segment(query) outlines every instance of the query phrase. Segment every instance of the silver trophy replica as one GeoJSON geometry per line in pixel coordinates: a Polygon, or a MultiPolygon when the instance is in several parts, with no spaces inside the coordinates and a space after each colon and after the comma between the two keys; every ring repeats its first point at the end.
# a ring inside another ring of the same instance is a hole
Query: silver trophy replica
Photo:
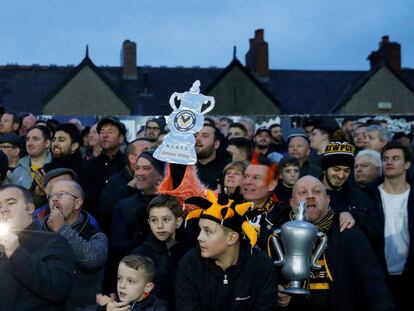
{"type": "Polygon", "coordinates": [[[308,295],[311,293],[302,287],[302,281],[306,280],[310,277],[311,267],[314,269],[319,269],[322,267],[316,263],[323,252],[327,244],[327,236],[316,228],[317,227],[305,220],[306,205],[305,201],[301,201],[295,216],[295,220],[284,223],[281,228],[274,231],[271,238],[272,244],[279,259],[274,261],[274,265],[282,266],[282,275],[290,282],[284,292],[290,294],[303,294],[308,295]],[[318,238],[322,239],[312,257],[312,251],[318,238]],[[285,253],[284,255],[278,240],[280,235],[285,253]]]}
{"type": "Polygon", "coordinates": [[[214,97],[204,95],[200,93],[200,83],[198,79],[193,84],[190,90],[183,93],[173,93],[170,98],[169,102],[173,112],[168,116],[167,124],[170,131],[165,137],[162,144],[155,150],[154,157],[162,161],[172,163],[188,165],[189,164],[195,164],[197,160],[196,152],[194,147],[195,143],[194,134],[202,128],[204,123],[204,115],[213,109],[215,104],[214,97]],[[211,103],[202,111],[203,104],[207,104],[211,103]],[[177,107],[176,99],[180,101],[180,106],[177,107]]]}

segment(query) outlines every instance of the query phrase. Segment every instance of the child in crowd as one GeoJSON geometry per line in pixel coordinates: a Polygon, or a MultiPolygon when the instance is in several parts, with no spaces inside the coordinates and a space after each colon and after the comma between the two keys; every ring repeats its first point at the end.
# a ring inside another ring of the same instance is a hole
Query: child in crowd
{"type": "Polygon", "coordinates": [[[189,310],[212,311],[277,310],[277,298],[275,294],[277,290],[277,278],[275,269],[271,260],[265,253],[254,247],[257,242],[257,231],[248,223],[245,214],[252,206],[251,202],[237,204],[232,200],[226,199],[222,194],[217,198],[213,192],[207,191],[208,199],[195,197],[186,199],[186,203],[195,204],[201,208],[194,210],[187,215],[186,220],[199,219],[200,233],[198,237],[199,247],[191,249],[181,260],[177,274],[176,291],[176,304],[177,310],[184,311],[189,310]]]}
{"type": "Polygon", "coordinates": [[[155,279],[157,285],[154,292],[159,297],[168,301],[172,310],[174,305],[174,287],[178,265],[181,258],[194,244],[187,240],[187,235],[181,227],[183,220],[182,212],[183,208],[175,197],[167,195],[159,195],[150,202],[147,208],[148,221],[151,229],[151,233],[144,242],[133,251],[133,254],[149,257],[154,261],[157,271],[155,279]]]}
{"type": "Polygon", "coordinates": [[[280,200],[288,204],[289,204],[292,194],[292,190],[294,185],[300,176],[300,166],[299,161],[297,158],[287,155],[280,161],[279,165],[280,177],[277,186],[274,191],[279,199],[280,200]]]}
{"type": "Polygon", "coordinates": [[[110,297],[100,294],[97,295],[97,300],[98,306],[92,307],[84,310],[94,310],[119,311],[123,310],[134,311],[167,311],[169,310],[166,302],[151,294],[151,293],[155,286],[154,282],[155,272],[155,267],[153,262],[150,258],[134,255],[127,255],[120,262],[118,268],[117,297],[114,296],[110,297]]]}

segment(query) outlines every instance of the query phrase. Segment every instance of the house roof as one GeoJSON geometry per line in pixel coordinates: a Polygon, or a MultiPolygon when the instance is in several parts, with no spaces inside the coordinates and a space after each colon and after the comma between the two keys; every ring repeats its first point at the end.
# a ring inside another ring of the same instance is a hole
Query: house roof
{"type": "Polygon", "coordinates": [[[344,90],[342,97],[338,101],[333,107],[332,112],[333,113],[337,112],[342,107],[350,100],[352,96],[365,86],[366,83],[379,71],[385,67],[387,67],[392,74],[404,85],[414,94],[414,70],[402,70],[401,75],[397,74],[390,68],[385,65],[379,67],[375,70],[364,72],[356,79],[350,84],[348,88],[344,90]]]}
{"type": "Polygon", "coordinates": [[[117,96],[129,107],[133,105],[129,100],[123,93],[118,91],[118,90],[106,76],[103,71],[96,67],[89,57],[88,52],[87,52],[85,57],[80,64],[70,71],[70,72],[42,101],[42,107],[45,105],[55,96],[85,67],[89,67],[115,94],[117,96]]]}
{"type": "Polygon", "coordinates": [[[283,114],[318,114],[331,113],[334,106],[341,97],[346,89],[365,72],[359,71],[314,71],[292,70],[270,70],[269,76],[269,80],[263,84],[281,103],[281,110],[283,114]]]}
{"type": "MultiPolygon", "coordinates": [[[[0,66],[0,105],[11,111],[41,114],[45,103],[57,93],[84,66],[90,66],[124,103],[129,106],[133,115],[166,115],[170,113],[169,98],[173,92],[183,92],[189,90],[195,80],[201,80],[201,92],[207,94],[233,67],[238,66],[256,86],[280,108],[282,114],[321,114],[334,113],[356,92],[360,89],[375,72],[367,71],[336,71],[270,70],[268,79],[258,81],[236,58],[225,68],[218,68],[214,67],[206,68],[194,67],[190,68],[178,67],[137,67],[137,80],[123,80],[123,67],[96,67],[86,54],[83,61],[77,66],[20,66],[14,65],[0,66]]],[[[414,90],[414,69],[403,69],[400,79],[409,89],[414,90]]]]}
{"type": "Polygon", "coordinates": [[[223,70],[221,72],[209,86],[207,87],[206,92],[207,93],[211,91],[233,68],[238,68],[251,80],[254,85],[259,88],[270,101],[274,103],[276,107],[280,108],[280,103],[259,80],[255,78],[251,72],[244,66],[241,64],[239,60],[235,57],[234,57],[231,63],[223,70]]]}

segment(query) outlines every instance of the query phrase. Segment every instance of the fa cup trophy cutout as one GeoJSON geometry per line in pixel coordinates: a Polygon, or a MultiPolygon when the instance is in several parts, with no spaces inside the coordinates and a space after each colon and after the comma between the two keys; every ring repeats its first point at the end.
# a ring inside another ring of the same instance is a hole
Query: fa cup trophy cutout
{"type": "Polygon", "coordinates": [[[165,162],[188,165],[189,164],[195,164],[197,160],[196,152],[194,147],[195,143],[194,134],[202,128],[204,123],[204,115],[213,109],[215,104],[214,97],[204,95],[200,93],[200,83],[198,79],[193,84],[189,91],[182,93],[173,93],[170,98],[169,103],[173,110],[169,116],[167,122],[170,131],[165,137],[163,142],[154,153],[154,157],[165,162]],[[210,104],[202,112],[203,104],[210,104]],[[176,100],[180,100],[180,106],[177,107],[176,100]]]}
{"type": "Polygon", "coordinates": [[[289,294],[304,294],[309,296],[310,292],[302,287],[302,281],[306,280],[310,277],[311,267],[314,269],[319,269],[322,267],[316,263],[323,252],[327,244],[327,239],[326,235],[317,229],[317,227],[305,220],[306,205],[305,201],[301,201],[294,220],[285,223],[281,228],[274,231],[271,240],[272,244],[279,259],[274,261],[274,265],[282,266],[282,274],[290,283],[284,291],[289,294]],[[321,240],[315,251],[312,257],[312,251],[318,238],[322,239],[321,240]],[[284,254],[278,240],[279,235],[283,244],[284,254]]]}

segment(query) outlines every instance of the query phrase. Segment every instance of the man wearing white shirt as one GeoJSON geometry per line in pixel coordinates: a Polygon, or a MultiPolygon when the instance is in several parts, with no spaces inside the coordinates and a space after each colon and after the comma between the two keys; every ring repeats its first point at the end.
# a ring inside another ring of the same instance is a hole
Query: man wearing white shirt
{"type": "Polygon", "coordinates": [[[381,247],[376,250],[379,258],[382,261],[388,275],[389,286],[399,307],[399,310],[407,310],[402,306],[407,306],[409,295],[409,282],[414,278],[414,196],[413,189],[406,177],[406,173],[410,166],[412,155],[411,150],[400,143],[395,141],[391,141],[385,145],[381,153],[383,166],[384,177],[380,179],[370,187],[370,193],[377,209],[377,216],[379,217],[383,231],[383,238],[381,247]]]}

